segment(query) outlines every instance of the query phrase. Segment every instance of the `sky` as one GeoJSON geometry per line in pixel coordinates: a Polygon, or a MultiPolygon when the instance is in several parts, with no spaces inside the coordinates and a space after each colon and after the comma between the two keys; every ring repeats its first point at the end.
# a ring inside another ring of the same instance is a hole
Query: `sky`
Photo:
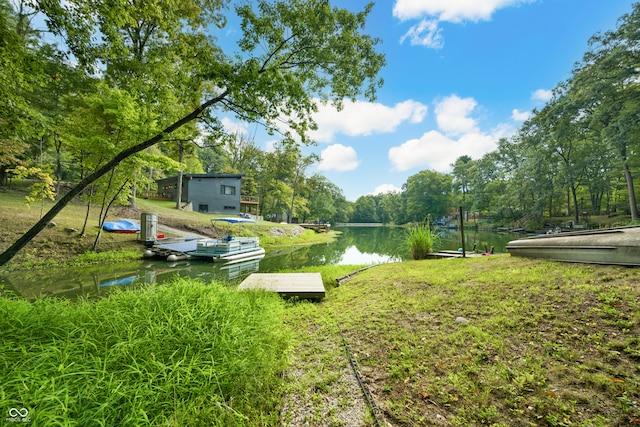
{"type": "MultiPolygon", "coordinates": [[[[633,0],[377,0],[369,17],[366,32],[382,40],[379,50],[386,55],[387,64],[380,74],[385,83],[378,92],[376,101],[347,102],[341,113],[329,106],[321,106],[315,118],[319,128],[312,136],[318,145],[304,149],[319,154],[321,161],[307,170],[307,174],[321,173],[340,188],[347,199],[354,202],[360,196],[400,190],[409,177],[425,169],[448,173],[457,158],[466,154],[475,160],[494,150],[499,139],[513,135],[536,107],[540,109],[550,97],[555,86],[569,78],[573,67],[587,50],[589,38],[596,33],[615,29],[618,18],[632,10],[633,0]]],[[[262,150],[273,146],[273,136],[262,135],[249,126],[237,123],[230,118],[224,121],[255,136],[254,141],[262,150]]],[[[331,0],[332,5],[362,11],[368,0],[331,0]]]]}

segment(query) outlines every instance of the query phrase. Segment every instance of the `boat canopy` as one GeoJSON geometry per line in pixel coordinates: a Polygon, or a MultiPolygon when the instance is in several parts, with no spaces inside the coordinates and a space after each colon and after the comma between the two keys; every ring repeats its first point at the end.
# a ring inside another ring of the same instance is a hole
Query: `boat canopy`
{"type": "Polygon", "coordinates": [[[135,233],[140,232],[140,226],[138,223],[125,219],[120,220],[112,222],[104,222],[103,229],[107,231],[121,233],[135,233]]]}
{"type": "Polygon", "coordinates": [[[217,221],[221,221],[231,223],[256,223],[255,219],[241,217],[235,218],[237,217],[225,217],[221,218],[214,218],[210,221],[214,222],[217,221]]]}

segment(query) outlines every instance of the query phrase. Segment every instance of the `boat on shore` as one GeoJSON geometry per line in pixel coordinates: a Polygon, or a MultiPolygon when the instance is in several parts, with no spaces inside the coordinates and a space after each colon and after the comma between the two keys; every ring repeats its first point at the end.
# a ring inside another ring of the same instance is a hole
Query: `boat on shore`
{"type": "Polygon", "coordinates": [[[199,257],[210,258],[215,262],[234,261],[265,254],[265,250],[259,246],[259,239],[256,237],[229,237],[221,239],[203,239],[197,240],[196,250],[188,252],[189,257],[199,257]]]}
{"type": "Polygon", "coordinates": [[[508,242],[506,249],[513,256],[548,259],[549,260],[580,263],[636,266],[640,265],[640,226],[625,227],[571,232],[533,236],[508,242]]]}
{"type": "Polygon", "coordinates": [[[150,248],[145,251],[144,255],[146,258],[157,257],[161,257],[165,258],[170,262],[198,258],[205,260],[210,260],[216,262],[232,262],[251,259],[258,259],[264,257],[265,251],[259,244],[259,239],[256,237],[231,237],[229,236],[221,239],[207,238],[162,242],[157,242],[150,248]]]}

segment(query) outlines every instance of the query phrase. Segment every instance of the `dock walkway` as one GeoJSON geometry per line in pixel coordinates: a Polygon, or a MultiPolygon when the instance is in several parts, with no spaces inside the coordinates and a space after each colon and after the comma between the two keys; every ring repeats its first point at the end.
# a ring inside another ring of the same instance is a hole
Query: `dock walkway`
{"type": "Polygon", "coordinates": [[[253,273],[246,278],[238,287],[239,290],[246,289],[264,289],[276,292],[285,298],[296,297],[303,299],[322,299],[325,295],[325,290],[320,273],[253,273]]]}

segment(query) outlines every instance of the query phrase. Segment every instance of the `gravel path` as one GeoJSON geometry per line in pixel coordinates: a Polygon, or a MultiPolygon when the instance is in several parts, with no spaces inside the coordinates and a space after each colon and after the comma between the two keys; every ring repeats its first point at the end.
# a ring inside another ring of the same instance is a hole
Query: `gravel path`
{"type": "Polygon", "coordinates": [[[360,427],[374,425],[364,397],[356,379],[342,343],[332,341],[336,334],[330,333],[331,325],[320,325],[309,319],[309,327],[296,332],[298,345],[291,354],[290,370],[285,374],[285,382],[289,385],[281,415],[281,425],[294,427],[303,426],[323,427],[328,426],[360,427]]]}

